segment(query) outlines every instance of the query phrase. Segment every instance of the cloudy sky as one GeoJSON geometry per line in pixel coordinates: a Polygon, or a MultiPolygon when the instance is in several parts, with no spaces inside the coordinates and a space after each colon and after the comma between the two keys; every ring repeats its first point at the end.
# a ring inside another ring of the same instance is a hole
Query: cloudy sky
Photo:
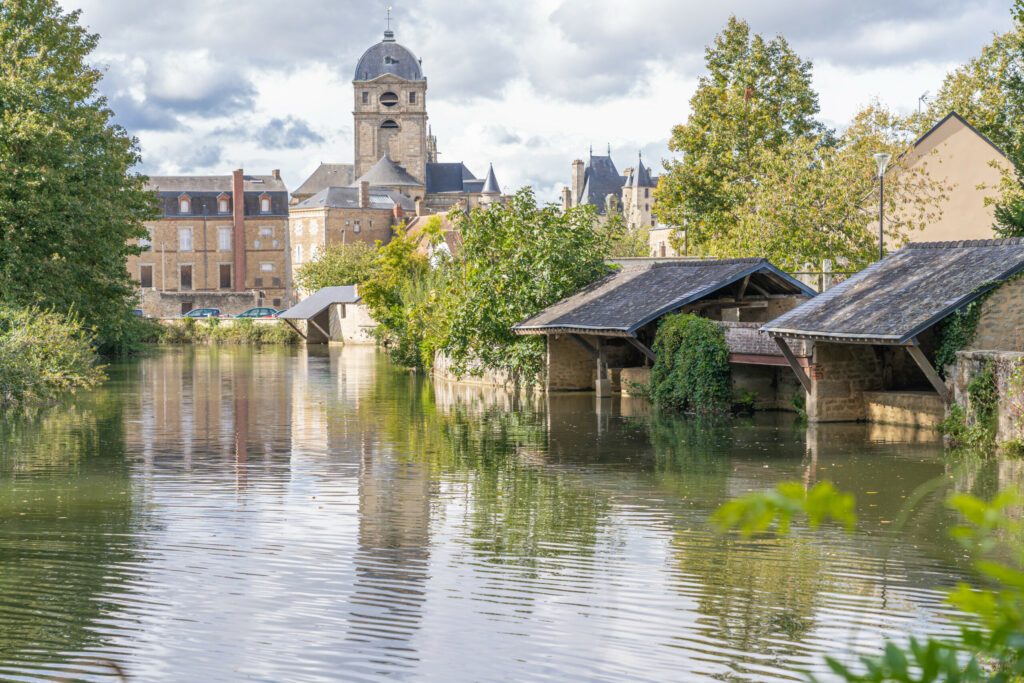
{"type": "Polygon", "coordinates": [[[610,146],[620,170],[633,162],[639,149],[650,162],[665,158],[670,127],[687,117],[688,102],[703,68],[703,50],[732,13],[748,20],[756,32],[785,35],[800,55],[812,61],[824,120],[840,127],[859,106],[876,97],[900,111],[915,109],[919,94],[936,91],[946,71],[975,54],[994,32],[1010,28],[1009,0],[738,0],[730,3],[701,0],[393,0],[165,0],[156,4],[134,0],[63,0],[67,9],[83,9],[82,22],[102,36],[94,61],[107,69],[102,87],[121,123],[141,140],[146,173],[226,173],[239,165],[256,174],[280,168],[289,187],[296,188],[321,161],[352,161],[352,76],[359,55],[382,37],[386,4],[394,4],[396,38],[421,58],[429,81],[428,110],[443,162],[462,160],[481,177],[491,161],[505,190],[532,184],[541,198],[556,200],[558,188],[567,182],[570,160],[610,146]]]}

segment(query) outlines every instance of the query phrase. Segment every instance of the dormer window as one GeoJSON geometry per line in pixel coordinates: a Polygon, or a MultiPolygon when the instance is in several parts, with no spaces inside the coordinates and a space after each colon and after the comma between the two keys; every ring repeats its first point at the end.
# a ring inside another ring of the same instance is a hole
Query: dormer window
{"type": "Polygon", "coordinates": [[[224,214],[230,213],[230,197],[225,193],[223,193],[218,196],[218,213],[224,214]]]}
{"type": "Polygon", "coordinates": [[[260,212],[265,214],[271,212],[271,197],[267,194],[262,194],[259,199],[260,199],[260,212]]]}
{"type": "Polygon", "coordinates": [[[191,200],[188,194],[183,194],[178,197],[179,207],[179,214],[191,214],[191,200]]]}

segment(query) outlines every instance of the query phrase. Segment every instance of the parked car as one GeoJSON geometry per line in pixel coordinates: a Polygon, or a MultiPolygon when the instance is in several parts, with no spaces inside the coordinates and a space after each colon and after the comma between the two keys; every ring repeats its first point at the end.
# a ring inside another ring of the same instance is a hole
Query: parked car
{"type": "Polygon", "coordinates": [[[137,317],[145,317],[144,310],[140,308],[136,308],[132,310],[132,315],[136,316],[137,317]]]}
{"type": "Polygon", "coordinates": [[[238,318],[275,318],[279,312],[276,309],[268,307],[253,307],[233,317],[238,318]]]}
{"type": "Polygon", "coordinates": [[[217,318],[221,317],[221,313],[220,309],[214,308],[197,308],[186,313],[181,317],[188,318],[217,318]]]}

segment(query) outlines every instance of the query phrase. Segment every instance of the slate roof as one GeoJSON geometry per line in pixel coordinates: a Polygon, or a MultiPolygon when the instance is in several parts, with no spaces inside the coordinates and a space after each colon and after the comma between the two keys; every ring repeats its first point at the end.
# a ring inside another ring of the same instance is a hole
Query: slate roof
{"type": "Polygon", "coordinates": [[[356,286],[349,286],[327,287],[319,290],[294,306],[279,314],[278,318],[290,320],[309,320],[333,304],[347,304],[358,303],[361,299],[357,294],[356,286]]]}
{"type": "Polygon", "coordinates": [[[637,166],[630,175],[629,180],[630,186],[634,188],[652,188],[656,186],[648,170],[643,164],[642,159],[638,159],[637,166]]]}
{"type": "Polygon", "coordinates": [[[517,335],[578,332],[611,336],[631,336],[643,326],[688,304],[703,298],[748,276],[769,293],[814,295],[813,290],[781,271],[765,259],[689,260],[670,262],[645,262],[627,265],[512,328],[517,335]]]}
{"type": "Polygon", "coordinates": [[[461,162],[431,162],[426,164],[425,192],[431,194],[453,192],[466,192],[466,181],[477,180],[471,171],[461,162]]]}
{"type": "Polygon", "coordinates": [[[423,184],[386,154],[351,185],[357,188],[363,180],[369,182],[371,187],[423,186],[423,184]]]}
{"type": "MultiPolygon", "coordinates": [[[[231,198],[233,187],[233,176],[150,176],[146,188],[156,193],[162,217],[167,218],[179,217],[186,218],[215,216],[230,219],[231,213],[223,214],[219,212],[219,197],[224,194],[231,198]],[[190,197],[190,213],[181,214],[179,199],[183,193],[190,197]]],[[[283,181],[273,176],[263,176],[243,175],[244,202],[244,216],[279,217],[288,213],[288,193],[283,181]],[[262,212],[260,198],[264,194],[269,194],[271,201],[271,211],[267,213],[262,212]]]]}
{"type": "Polygon", "coordinates": [[[622,196],[622,189],[626,181],[625,176],[620,175],[610,155],[606,156],[595,156],[591,154],[584,173],[584,185],[577,203],[581,205],[591,204],[595,206],[599,214],[603,215],[606,211],[606,199],[608,195],[615,195],[621,202],[622,196]]]}
{"type": "MultiPolygon", "coordinates": [[[[295,210],[314,208],[359,208],[359,187],[328,187],[291,208],[295,210]]],[[[396,191],[375,189],[370,191],[370,209],[392,210],[395,205],[401,206],[403,210],[415,211],[415,202],[410,198],[396,191]]]]}
{"type": "Polygon", "coordinates": [[[483,186],[480,192],[487,194],[501,194],[501,189],[494,172],[493,164],[491,164],[483,186]]]}
{"type": "Polygon", "coordinates": [[[921,243],[911,244],[767,324],[762,329],[774,337],[782,337],[893,344],[903,344],[1015,274],[1024,271],[1024,239],[1016,239],[921,243]]]}
{"type": "Polygon", "coordinates": [[[294,197],[304,198],[309,197],[328,187],[341,187],[351,185],[354,181],[354,166],[350,164],[334,164],[323,163],[292,193],[294,197]]]}
{"type": "Polygon", "coordinates": [[[420,81],[425,80],[422,74],[420,62],[409,49],[395,42],[394,33],[386,30],[383,41],[369,48],[358,61],[353,80],[358,81],[369,81],[386,74],[390,74],[408,81],[420,81]]]}

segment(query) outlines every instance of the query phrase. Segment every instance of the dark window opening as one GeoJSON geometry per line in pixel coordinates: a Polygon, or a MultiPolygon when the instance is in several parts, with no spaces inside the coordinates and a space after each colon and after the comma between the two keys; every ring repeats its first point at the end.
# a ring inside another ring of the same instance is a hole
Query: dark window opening
{"type": "Polygon", "coordinates": [[[389,91],[382,94],[379,100],[380,104],[386,107],[392,107],[399,103],[399,97],[394,93],[389,91]]]}
{"type": "Polygon", "coordinates": [[[140,286],[144,288],[153,288],[153,265],[140,265],[140,286]]]}
{"type": "Polygon", "coordinates": [[[282,299],[278,298],[274,298],[272,301],[272,304],[274,308],[280,308],[282,299]]]}
{"type": "Polygon", "coordinates": [[[273,277],[272,280],[272,286],[275,287],[280,287],[281,285],[281,279],[278,277],[273,277]]]}
{"type": "Polygon", "coordinates": [[[369,92],[364,90],[361,94],[362,98],[362,103],[364,104],[368,104],[369,102],[369,92]]]}
{"type": "Polygon", "coordinates": [[[258,277],[256,278],[255,279],[255,287],[259,288],[263,286],[263,279],[262,277],[258,277]]]}
{"type": "Polygon", "coordinates": [[[192,290],[193,284],[192,274],[193,274],[191,265],[184,265],[180,267],[180,291],[188,291],[192,290]]]}
{"type": "Polygon", "coordinates": [[[221,289],[230,289],[232,286],[232,266],[229,264],[219,264],[219,284],[221,289]]]}
{"type": "Polygon", "coordinates": [[[381,129],[399,129],[398,123],[393,120],[385,120],[381,125],[381,129]]]}
{"type": "Polygon", "coordinates": [[[193,302],[182,302],[180,311],[182,315],[186,314],[193,309],[193,302]]]}
{"type": "Polygon", "coordinates": [[[414,91],[410,91],[409,94],[408,99],[410,104],[416,104],[417,100],[417,93],[414,91]]]}

